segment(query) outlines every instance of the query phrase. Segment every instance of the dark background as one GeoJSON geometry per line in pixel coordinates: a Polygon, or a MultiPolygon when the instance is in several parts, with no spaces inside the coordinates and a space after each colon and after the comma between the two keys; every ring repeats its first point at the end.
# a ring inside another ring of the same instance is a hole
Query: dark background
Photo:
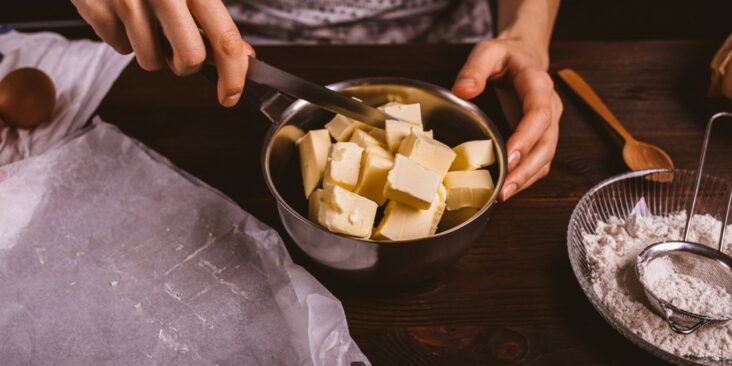
{"type": "MultiPolygon", "coordinates": [[[[553,37],[558,40],[626,40],[701,39],[710,40],[723,39],[732,32],[732,1],[728,0],[563,0],[561,6],[553,37]]],[[[21,1],[13,0],[10,6],[4,5],[0,17],[0,23],[29,22],[55,20],[81,20],[70,1],[62,0],[39,0],[21,1]]],[[[58,31],[72,38],[94,36],[87,26],[77,26],[61,30],[53,27],[44,29],[58,31]]]]}

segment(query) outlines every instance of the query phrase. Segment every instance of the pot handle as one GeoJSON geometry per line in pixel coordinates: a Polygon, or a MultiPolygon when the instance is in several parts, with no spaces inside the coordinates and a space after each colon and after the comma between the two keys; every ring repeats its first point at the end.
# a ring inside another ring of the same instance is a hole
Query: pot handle
{"type": "MultiPolygon", "coordinates": [[[[282,114],[295,100],[293,98],[279,92],[274,89],[252,81],[247,80],[242,97],[253,99],[258,108],[271,123],[276,123],[280,118],[282,114]]],[[[207,58],[202,67],[200,73],[204,75],[210,82],[216,83],[218,79],[218,73],[212,61],[207,58]]]]}

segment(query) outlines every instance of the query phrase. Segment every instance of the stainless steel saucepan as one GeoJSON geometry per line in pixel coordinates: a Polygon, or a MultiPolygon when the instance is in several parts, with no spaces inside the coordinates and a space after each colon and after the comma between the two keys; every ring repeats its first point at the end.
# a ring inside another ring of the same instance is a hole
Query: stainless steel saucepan
{"type": "MultiPolygon", "coordinates": [[[[294,141],[305,131],[322,128],[334,115],[303,100],[294,100],[273,90],[265,95],[260,92],[261,110],[273,123],[264,143],[262,155],[262,165],[267,186],[275,197],[282,222],[295,243],[311,258],[339,276],[358,282],[380,285],[394,285],[412,283],[432,277],[442,272],[455,262],[472,244],[485,227],[504,181],[507,170],[506,154],[503,140],[497,128],[485,114],[473,104],[460,99],[445,89],[425,82],[400,78],[363,78],[332,84],[327,88],[355,97],[372,106],[392,101],[421,104],[425,129],[434,129],[435,138],[451,146],[467,141],[488,138],[494,140],[496,163],[490,169],[497,187],[488,203],[473,217],[465,223],[427,238],[405,241],[389,242],[360,239],[332,233],[307,219],[307,202],[302,192],[302,183],[297,150],[294,141]]],[[[250,83],[247,88],[256,87],[250,83]]]]}

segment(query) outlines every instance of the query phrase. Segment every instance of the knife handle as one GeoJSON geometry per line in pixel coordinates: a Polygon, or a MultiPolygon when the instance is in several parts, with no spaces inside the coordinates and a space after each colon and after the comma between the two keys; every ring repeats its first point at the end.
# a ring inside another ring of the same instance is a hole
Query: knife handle
{"type": "MultiPolygon", "coordinates": [[[[247,79],[242,96],[243,99],[255,100],[254,104],[267,118],[272,123],[276,123],[284,110],[291,105],[294,99],[281,93],[274,89],[247,79]]],[[[218,80],[218,74],[213,60],[207,57],[199,72],[207,79],[215,84],[218,80]]]]}

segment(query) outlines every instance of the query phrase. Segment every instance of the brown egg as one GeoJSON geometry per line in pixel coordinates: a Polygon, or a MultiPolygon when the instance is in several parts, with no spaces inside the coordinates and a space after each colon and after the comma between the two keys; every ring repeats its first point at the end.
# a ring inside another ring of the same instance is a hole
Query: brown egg
{"type": "Polygon", "coordinates": [[[36,126],[47,119],[53,110],[56,99],[56,92],[52,80],[43,71],[33,68],[21,68],[8,73],[0,82],[0,118],[11,126],[28,129],[36,126]]]}

